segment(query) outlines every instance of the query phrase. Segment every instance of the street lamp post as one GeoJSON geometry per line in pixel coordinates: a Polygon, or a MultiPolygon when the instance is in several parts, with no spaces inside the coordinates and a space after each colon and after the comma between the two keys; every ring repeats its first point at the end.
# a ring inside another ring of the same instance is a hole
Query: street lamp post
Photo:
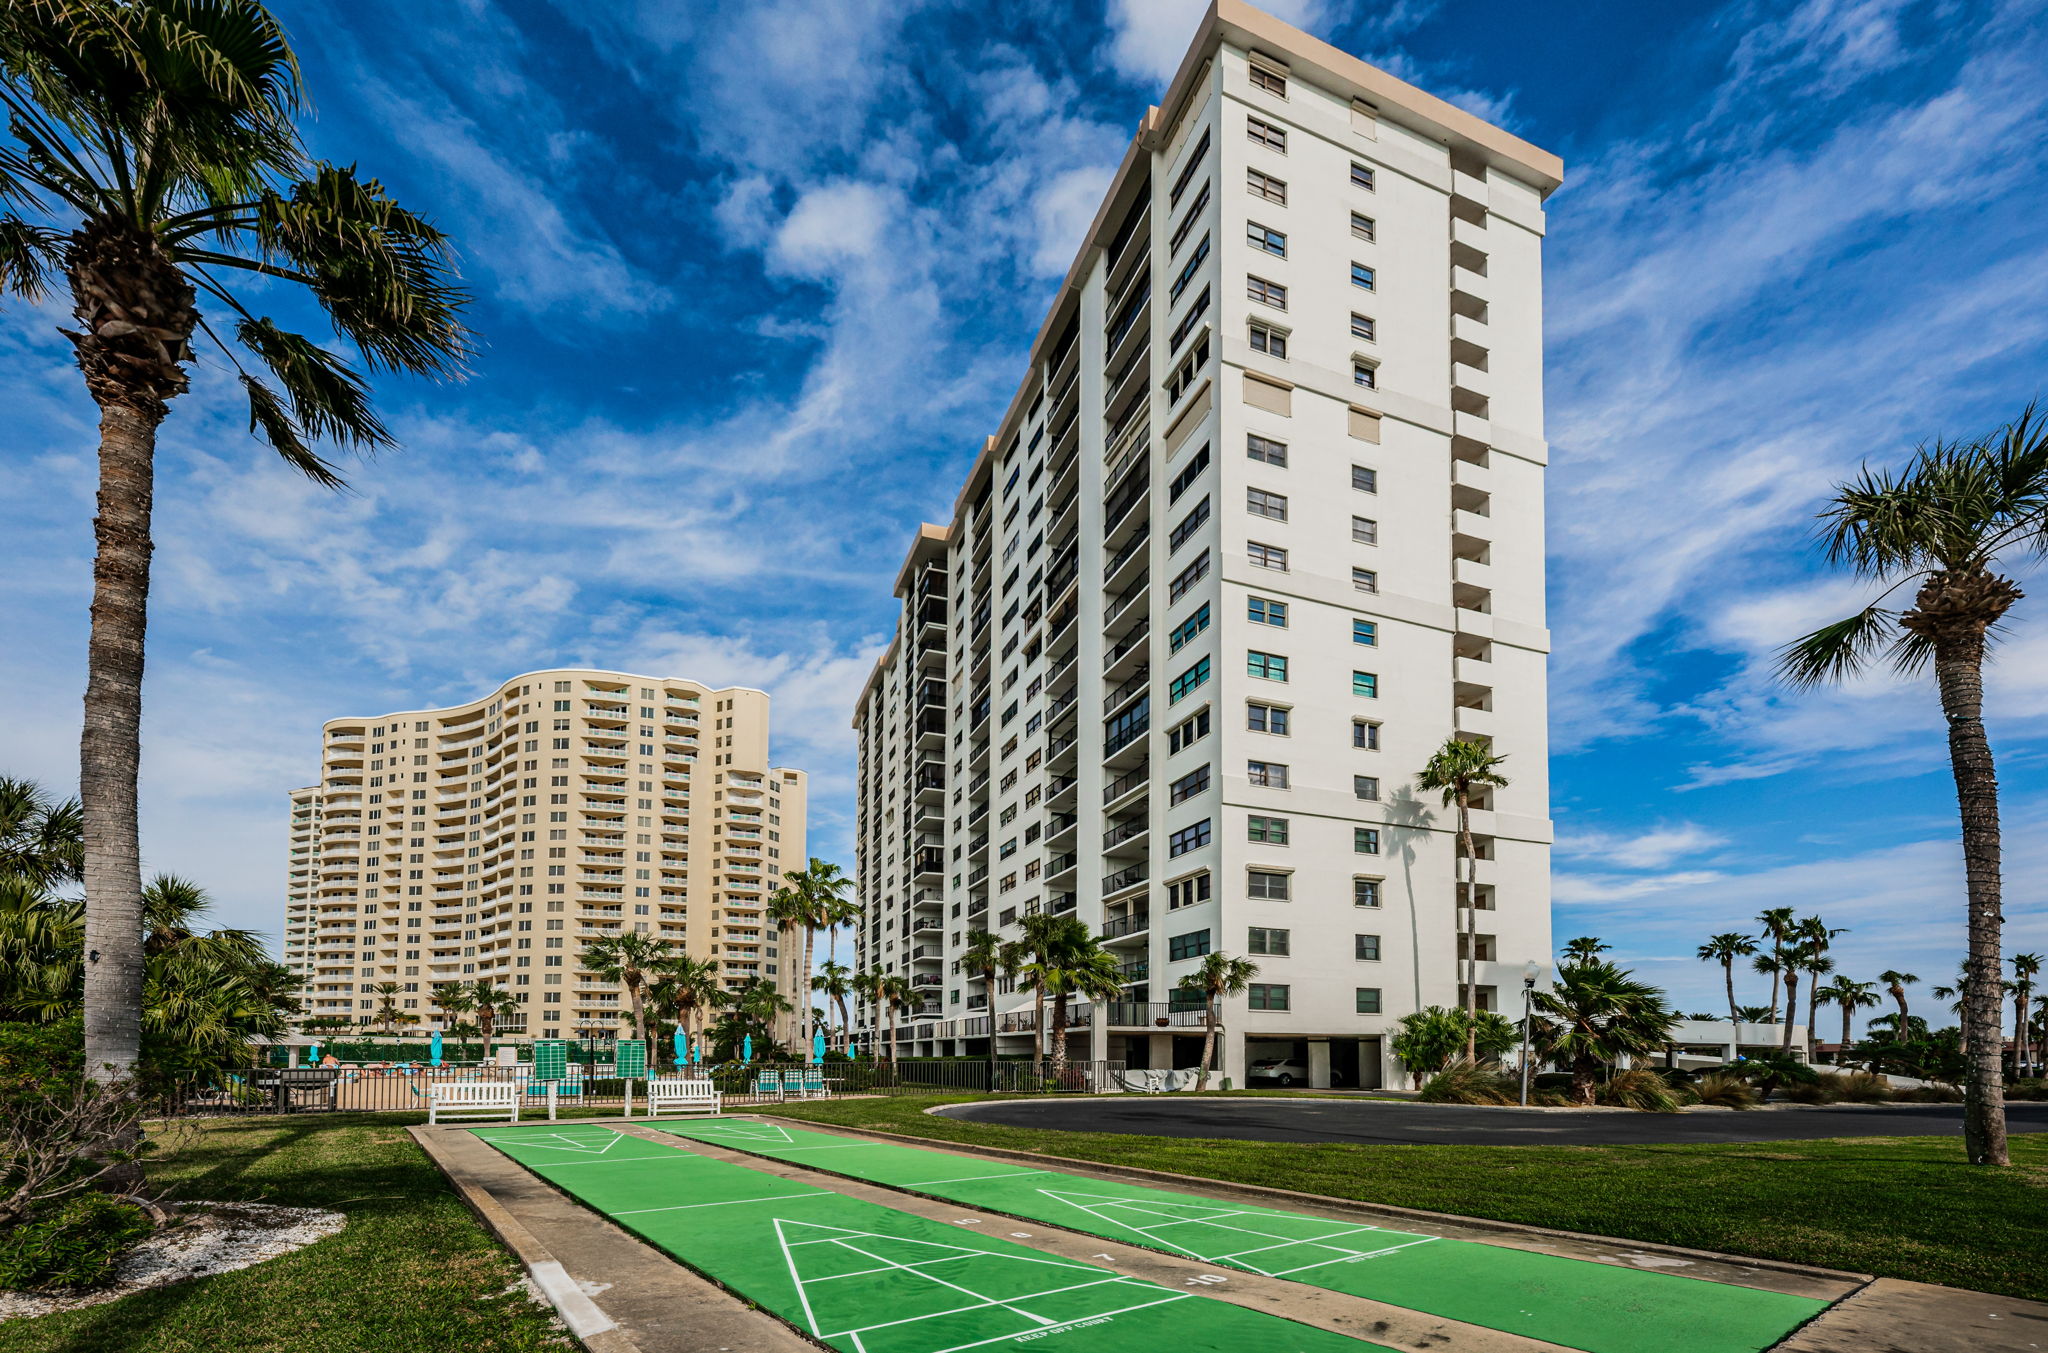
{"type": "Polygon", "coordinates": [[[1532,1019],[1532,996],[1540,971],[1538,963],[1532,960],[1525,965],[1523,977],[1524,997],[1524,1017],[1522,1033],[1520,1106],[1527,1107],[1529,1100],[1530,1072],[1530,1035],[1532,1019]]]}

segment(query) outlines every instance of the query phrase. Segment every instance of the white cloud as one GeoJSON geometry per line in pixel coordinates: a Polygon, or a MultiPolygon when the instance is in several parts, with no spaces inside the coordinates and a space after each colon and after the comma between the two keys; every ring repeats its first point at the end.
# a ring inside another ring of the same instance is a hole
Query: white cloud
{"type": "Polygon", "coordinates": [[[1556,843],[1557,854],[1567,857],[1593,857],[1600,863],[1623,869],[1659,869],[1683,857],[1705,853],[1728,843],[1727,835],[1687,821],[1632,834],[1591,830],[1562,833],[1556,843]]]}
{"type": "MultiPolygon", "coordinates": [[[[1120,71],[1137,82],[1151,82],[1160,94],[1177,70],[1208,6],[1207,0],[1111,0],[1108,17],[1112,38],[1108,59],[1120,71]]],[[[1326,16],[1324,0],[1264,0],[1258,7],[1299,28],[1315,32],[1326,16]]]]}

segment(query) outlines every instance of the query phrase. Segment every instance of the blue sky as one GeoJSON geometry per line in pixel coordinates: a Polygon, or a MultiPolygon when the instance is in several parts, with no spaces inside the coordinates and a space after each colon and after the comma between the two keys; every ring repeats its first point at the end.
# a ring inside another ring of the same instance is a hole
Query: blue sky
{"type": "MultiPolygon", "coordinates": [[[[1016,387],[1026,348],[1132,129],[1175,65],[1201,9],[1183,0],[981,4],[918,0],[446,4],[283,2],[316,106],[315,150],[360,165],[456,236],[485,347],[466,385],[383,382],[379,398],[406,449],[357,468],[353,495],[325,495],[265,459],[219,369],[202,370],[163,433],[145,772],[147,863],[206,881],[234,924],[277,928],[286,790],[312,778],[322,718],[467,699],[514,671],[574,662],[764,686],[775,695],[777,757],[814,772],[813,849],[850,864],[851,702],[894,618],[887,587],[917,521],[946,518],[961,474],[1016,387]]],[[[1881,676],[1826,696],[1790,696],[1767,675],[1776,644],[1860,604],[1858,589],[1817,572],[1805,531],[1830,479],[1927,438],[1990,428],[2048,385],[2048,218],[2040,210],[2048,72],[2044,3],[1532,4],[1289,0],[1275,11],[1565,156],[1568,184],[1551,199],[1547,265],[1557,936],[1598,933],[1692,1010],[1718,1003],[1718,976],[1689,957],[1700,939],[1776,904],[1820,911],[1839,927],[1841,968],[1862,979],[1894,964],[1945,979],[1961,953],[1960,865],[1932,691],[1881,676]]],[[[0,315],[0,566],[0,768],[72,786],[90,548],[93,416],[47,310],[0,315]]],[[[1990,721],[2007,788],[2009,947],[2048,948],[2048,617],[2029,599],[1991,680],[1990,721]]],[[[255,308],[313,323],[282,293],[255,308]]]]}

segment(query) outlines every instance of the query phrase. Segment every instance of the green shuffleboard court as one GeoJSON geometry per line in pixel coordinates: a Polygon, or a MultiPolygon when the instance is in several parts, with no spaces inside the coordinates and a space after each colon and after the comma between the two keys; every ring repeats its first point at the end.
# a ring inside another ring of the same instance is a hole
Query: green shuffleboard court
{"type": "Polygon", "coordinates": [[[968,1227],[948,1225],[591,1124],[475,1129],[477,1136],[559,1188],[687,1265],[822,1342],[850,1353],[948,1353],[1006,1343],[1030,1343],[1054,1353],[1364,1353],[1382,1347],[1201,1296],[1199,1278],[1185,1292],[1119,1274],[1112,1269],[1049,1256],[968,1227]]]}
{"type": "Polygon", "coordinates": [[[1426,1236],[1270,1208],[1226,1204],[1194,1195],[885,1143],[867,1142],[744,1119],[653,1124],[662,1131],[869,1182],[1261,1274],[1287,1279],[1593,1353],[1758,1353],[1825,1309],[1826,1301],[1475,1242],[1426,1236]]]}

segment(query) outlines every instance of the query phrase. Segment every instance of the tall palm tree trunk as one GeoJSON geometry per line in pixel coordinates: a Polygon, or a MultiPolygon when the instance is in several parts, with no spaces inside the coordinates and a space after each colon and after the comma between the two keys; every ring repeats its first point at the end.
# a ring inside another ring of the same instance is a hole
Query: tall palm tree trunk
{"type": "Polygon", "coordinates": [[[1854,1008],[1850,1001],[1844,1000],[1842,1004],[1842,1032],[1840,1046],[1837,1057],[1837,1066],[1841,1065],[1846,1056],[1850,1042],[1853,1012],[1854,1008]]]}
{"type": "Polygon", "coordinates": [[[1468,1061],[1476,1059],[1476,859],[1470,827],[1468,791],[1461,785],[1458,792],[1459,844],[1466,876],[1464,923],[1464,999],[1462,1003],[1467,1017],[1465,1057],[1468,1061]]]}
{"type": "Polygon", "coordinates": [[[1054,1001],[1051,1057],[1052,1063],[1052,1073],[1055,1083],[1062,1082],[1067,1062],[1067,993],[1063,990],[1055,994],[1054,1001]]]}
{"type": "Polygon", "coordinates": [[[1737,1003],[1733,979],[1734,958],[1732,954],[1724,957],[1724,976],[1732,1026],[1740,1023],[1739,1007],[1737,1003]]]}
{"type": "Polygon", "coordinates": [[[644,1041],[646,1036],[644,1007],[640,986],[636,983],[627,984],[635,1039],[644,1041]]]}
{"type": "Polygon", "coordinates": [[[1200,1089],[1207,1090],[1216,1040],[1217,1016],[1217,1002],[1214,993],[1209,993],[1205,1000],[1205,1035],[1201,1063],[1200,1089]]]}
{"type": "Polygon", "coordinates": [[[812,974],[815,934],[815,927],[806,926],[805,931],[802,965],[799,975],[797,1009],[795,1013],[796,1041],[802,1044],[808,1042],[811,1032],[811,1005],[809,997],[809,982],[812,974]]]}
{"type": "Polygon", "coordinates": [[[1806,1028],[1806,1055],[1809,1062],[1813,1060],[1816,1039],[1814,1032],[1817,1016],[1819,990],[1819,972],[1808,971],[1808,1022],[1806,1028]]]}
{"type": "Polygon", "coordinates": [[[1047,1036],[1045,1017],[1045,994],[1042,986],[1034,987],[1033,1064],[1033,1072],[1034,1080],[1043,1076],[1043,1061],[1047,1036]]]}
{"type": "MultiPolygon", "coordinates": [[[[1968,904],[1968,978],[1963,995],[1962,1026],[1969,1064],[1964,1121],[1966,1153],[1973,1162],[2005,1166],[2010,1163],[2003,1109],[2001,963],[2002,904],[2000,819],[1995,763],[1982,720],[1982,628],[1972,628],[1966,635],[1937,640],[1934,667],[1948,729],[1948,741],[1961,818],[1968,904]]],[[[1922,599],[1935,585],[1931,579],[1922,599]]]]}
{"type": "Polygon", "coordinates": [[[984,987],[988,1002],[988,1083],[986,1089],[992,1093],[996,1091],[999,1065],[997,1038],[997,1017],[995,1009],[995,995],[997,983],[996,969],[990,968],[983,971],[984,987]]]}
{"type": "Polygon", "coordinates": [[[1786,1002],[1785,1018],[1781,1027],[1781,1052],[1789,1056],[1792,1041],[1793,1020],[1796,1016],[1797,1008],[1796,1004],[1797,970],[1788,968],[1784,974],[1786,1002]]]}

